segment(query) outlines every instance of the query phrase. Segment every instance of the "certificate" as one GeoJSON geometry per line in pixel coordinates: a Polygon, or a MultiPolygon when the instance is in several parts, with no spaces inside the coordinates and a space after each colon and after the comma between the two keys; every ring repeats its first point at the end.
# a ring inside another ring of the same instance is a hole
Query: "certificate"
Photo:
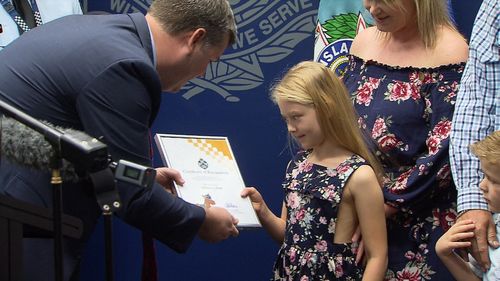
{"type": "Polygon", "coordinates": [[[261,226],[249,198],[241,198],[240,193],[245,186],[227,137],[156,134],[155,140],[163,161],[166,166],[180,171],[186,183],[182,186],[175,185],[176,195],[188,202],[203,206],[206,198],[214,201],[216,206],[225,208],[235,217],[239,220],[238,227],[257,227],[261,226]]]}

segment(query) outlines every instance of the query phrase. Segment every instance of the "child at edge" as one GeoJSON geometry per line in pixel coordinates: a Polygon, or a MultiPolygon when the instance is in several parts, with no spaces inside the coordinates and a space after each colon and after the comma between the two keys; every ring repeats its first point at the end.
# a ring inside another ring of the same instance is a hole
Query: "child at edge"
{"type": "Polygon", "coordinates": [[[289,163],[283,185],[285,196],[280,217],[276,216],[267,206],[260,193],[253,186],[242,190],[242,196],[250,198],[257,215],[263,227],[281,246],[273,270],[272,280],[295,280],[299,281],[326,280],[382,280],[385,274],[387,265],[387,237],[385,221],[383,196],[378,175],[382,174],[380,166],[365,144],[361,131],[358,126],[354,109],[343,84],[330,69],[320,63],[304,61],[291,68],[272,90],[271,98],[278,106],[293,140],[300,145],[301,149],[289,163]],[[355,263],[356,247],[351,239],[358,226],[361,228],[366,258],[366,268],[355,263]]]}
{"type": "MultiPolygon", "coordinates": [[[[464,248],[471,246],[469,239],[473,237],[475,225],[473,220],[464,220],[453,225],[438,241],[436,245],[436,252],[442,261],[457,281],[490,280],[500,280],[500,248],[495,249],[489,246],[489,255],[491,262],[491,266],[487,272],[482,272],[480,268],[473,258],[469,257],[470,263],[464,260],[453,250],[464,248]]],[[[471,145],[470,148],[473,154],[479,158],[484,177],[479,186],[487,202],[496,225],[497,236],[500,236],[500,129],[492,133],[484,139],[471,145]]]]}

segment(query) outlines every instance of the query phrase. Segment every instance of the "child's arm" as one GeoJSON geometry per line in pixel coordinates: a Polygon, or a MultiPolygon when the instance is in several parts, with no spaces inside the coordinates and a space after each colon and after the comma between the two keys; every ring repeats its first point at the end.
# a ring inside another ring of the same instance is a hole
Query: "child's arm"
{"type": "Polygon", "coordinates": [[[286,214],[286,207],[283,202],[281,217],[277,217],[268,207],[260,193],[254,188],[250,187],[251,188],[245,188],[241,193],[241,197],[249,197],[252,203],[254,209],[258,217],[260,222],[273,239],[279,243],[283,242],[285,232],[286,214]]]}
{"type": "Polygon", "coordinates": [[[469,247],[471,246],[471,242],[463,240],[468,240],[474,236],[474,230],[475,226],[473,220],[464,220],[456,223],[444,234],[440,238],[436,244],[435,248],[438,256],[452,274],[457,281],[477,281],[481,280],[473,272],[469,266],[470,265],[452,250],[459,249],[469,247]]]}
{"type": "Polygon", "coordinates": [[[372,168],[368,166],[362,166],[352,175],[346,187],[352,194],[356,211],[358,218],[366,254],[367,264],[363,276],[363,281],[374,280],[378,281],[383,280],[386,272],[388,259],[387,255],[388,251],[387,246],[387,235],[385,219],[383,192],[372,168]]]}

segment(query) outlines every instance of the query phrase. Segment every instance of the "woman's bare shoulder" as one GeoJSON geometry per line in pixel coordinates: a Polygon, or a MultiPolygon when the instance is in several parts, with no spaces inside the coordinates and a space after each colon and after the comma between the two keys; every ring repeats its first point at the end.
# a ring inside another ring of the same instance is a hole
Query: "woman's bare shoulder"
{"type": "Polygon", "coordinates": [[[468,58],[468,45],[465,38],[457,31],[446,27],[443,27],[440,33],[439,39],[436,46],[435,53],[437,57],[440,61],[442,65],[466,62],[468,58]]]}
{"type": "Polygon", "coordinates": [[[360,57],[363,57],[369,47],[369,46],[373,46],[373,44],[377,38],[377,30],[375,26],[373,26],[363,30],[357,34],[352,43],[350,50],[350,54],[360,57]]]}

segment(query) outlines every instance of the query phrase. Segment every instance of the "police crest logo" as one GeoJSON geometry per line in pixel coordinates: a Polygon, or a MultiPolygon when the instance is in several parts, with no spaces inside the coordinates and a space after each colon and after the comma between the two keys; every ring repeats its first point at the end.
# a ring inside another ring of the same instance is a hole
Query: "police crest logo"
{"type": "Polygon", "coordinates": [[[318,20],[315,31],[315,37],[314,56],[316,61],[321,62],[331,68],[339,76],[343,75],[348,64],[348,60],[347,56],[354,38],[359,32],[371,25],[372,20],[369,14],[363,7],[361,1],[339,1],[321,0],[318,12],[318,20]]]}
{"type": "Polygon", "coordinates": [[[198,166],[203,169],[205,170],[208,169],[208,162],[205,160],[201,158],[198,161],[198,166]]]}

